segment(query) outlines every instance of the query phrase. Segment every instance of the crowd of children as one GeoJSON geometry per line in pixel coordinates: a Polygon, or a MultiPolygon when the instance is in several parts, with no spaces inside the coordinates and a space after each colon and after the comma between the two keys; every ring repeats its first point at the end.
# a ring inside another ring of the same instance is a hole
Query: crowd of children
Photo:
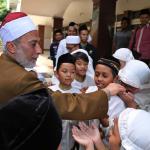
{"type": "MultiPolygon", "coordinates": [[[[150,69],[145,63],[135,59],[130,49],[126,48],[121,48],[115,51],[112,57],[106,58],[100,58],[96,63],[94,59],[94,66],[93,64],[93,60],[89,53],[86,49],[82,49],[83,43],[80,43],[80,39],[83,35],[82,34],[80,38],[76,35],[69,35],[61,42],[66,41],[62,44],[65,48],[65,51],[60,53],[60,51],[58,52],[57,63],[55,69],[55,83],[52,79],[52,85],[48,88],[53,91],[59,91],[63,93],[90,93],[99,90],[103,89],[113,82],[118,83],[122,85],[126,88],[126,92],[119,93],[118,95],[109,97],[108,108],[108,112],[106,117],[92,120],[87,120],[81,123],[80,120],[73,121],[73,120],[62,120],[63,130],[63,134],[61,143],[59,149],[64,150],[73,150],[77,142],[85,148],[77,147],[77,149],[93,150],[96,148],[97,150],[112,149],[110,150],[129,149],[136,150],[147,149],[149,148],[148,139],[144,143],[142,138],[139,136],[136,140],[135,135],[141,133],[132,128],[135,123],[136,125],[135,121],[140,120],[142,115],[145,115],[146,118],[143,119],[144,123],[140,123],[139,126],[135,126],[139,131],[145,124],[145,129],[140,131],[148,137],[146,130],[148,128],[145,121],[150,120],[150,116],[146,111],[150,110],[149,94],[150,88],[150,69]],[[133,132],[135,140],[134,141],[128,131],[133,132]],[[138,110],[139,108],[144,110],[138,110]],[[128,114],[134,114],[132,116],[128,114]]],[[[86,30],[81,29],[81,32],[86,30]]]]}

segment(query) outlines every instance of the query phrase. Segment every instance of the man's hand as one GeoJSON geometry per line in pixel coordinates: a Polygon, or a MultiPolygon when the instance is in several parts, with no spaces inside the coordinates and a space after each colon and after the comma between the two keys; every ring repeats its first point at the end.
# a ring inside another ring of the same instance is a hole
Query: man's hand
{"type": "Polygon", "coordinates": [[[116,95],[121,92],[125,92],[126,90],[123,86],[117,83],[111,83],[105,88],[101,90],[103,90],[108,94],[106,95],[112,96],[116,95]]]}

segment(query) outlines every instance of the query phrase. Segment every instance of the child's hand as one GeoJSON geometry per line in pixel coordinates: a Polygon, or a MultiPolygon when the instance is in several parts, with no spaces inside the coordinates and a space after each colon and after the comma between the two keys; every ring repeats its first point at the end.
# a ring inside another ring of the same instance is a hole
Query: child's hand
{"type": "Polygon", "coordinates": [[[88,135],[84,132],[77,128],[78,127],[73,126],[72,131],[72,135],[75,140],[76,141],[80,144],[84,146],[86,149],[87,150],[94,150],[94,145],[92,141],[88,135]]]}
{"type": "Polygon", "coordinates": [[[114,127],[111,128],[109,132],[109,139],[110,149],[113,150],[120,150],[120,146],[121,142],[119,131],[118,126],[118,119],[114,119],[114,127]]]}
{"type": "Polygon", "coordinates": [[[92,124],[90,127],[85,124],[84,122],[80,122],[79,125],[79,126],[81,130],[81,131],[85,132],[90,139],[92,139],[93,142],[97,150],[105,150],[105,147],[101,139],[101,136],[99,130],[95,124],[92,124]]]}
{"type": "Polygon", "coordinates": [[[83,122],[79,122],[79,126],[81,130],[82,131],[86,133],[92,140],[94,143],[95,143],[100,140],[101,140],[99,129],[97,128],[95,124],[92,124],[90,127],[88,126],[83,122]]]}
{"type": "Polygon", "coordinates": [[[88,88],[89,87],[85,87],[81,89],[80,88],[81,93],[85,93],[88,88]]]}

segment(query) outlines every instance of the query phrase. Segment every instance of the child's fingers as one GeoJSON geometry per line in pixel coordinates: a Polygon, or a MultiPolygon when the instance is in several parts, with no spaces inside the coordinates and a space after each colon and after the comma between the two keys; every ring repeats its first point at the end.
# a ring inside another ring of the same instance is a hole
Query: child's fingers
{"type": "Polygon", "coordinates": [[[86,132],[88,129],[87,125],[83,122],[79,122],[79,126],[81,130],[82,131],[86,132]]]}

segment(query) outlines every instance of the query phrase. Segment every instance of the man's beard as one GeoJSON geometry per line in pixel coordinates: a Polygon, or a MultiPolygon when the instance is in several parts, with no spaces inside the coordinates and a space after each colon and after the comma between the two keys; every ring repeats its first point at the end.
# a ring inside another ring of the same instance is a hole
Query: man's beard
{"type": "Polygon", "coordinates": [[[20,50],[17,50],[17,52],[15,56],[15,60],[22,66],[25,68],[31,68],[35,67],[36,63],[36,61],[30,61],[27,59],[25,54],[23,50],[22,49],[18,49],[20,50]]]}

